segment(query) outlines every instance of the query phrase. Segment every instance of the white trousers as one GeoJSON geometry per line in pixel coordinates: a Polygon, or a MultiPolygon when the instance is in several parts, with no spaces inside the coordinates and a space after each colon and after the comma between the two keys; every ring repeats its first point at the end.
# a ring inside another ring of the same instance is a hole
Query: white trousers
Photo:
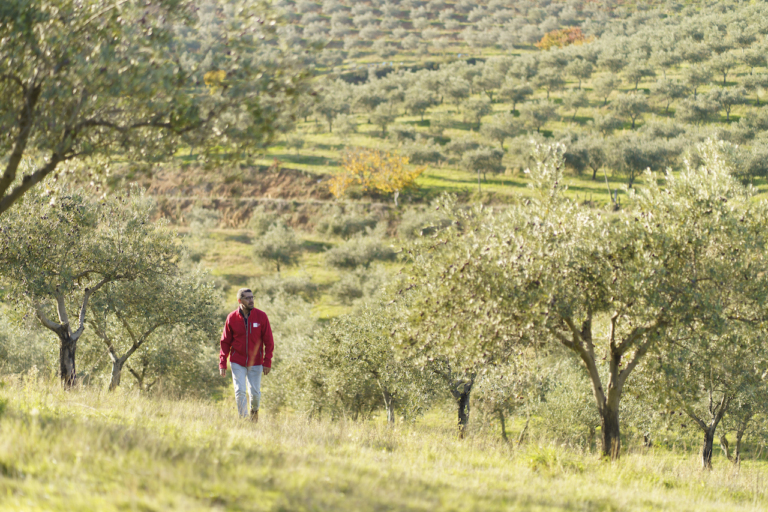
{"type": "Polygon", "coordinates": [[[241,417],[248,417],[249,413],[246,397],[246,382],[247,384],[247,394],[250,398],[250,409],[258,412],[260,403],[260,388],[263,366],[259,365],[251,366],[247,368],[238,364],[230,362],[233,379],[235,395],[238,412],[241,417]]]}

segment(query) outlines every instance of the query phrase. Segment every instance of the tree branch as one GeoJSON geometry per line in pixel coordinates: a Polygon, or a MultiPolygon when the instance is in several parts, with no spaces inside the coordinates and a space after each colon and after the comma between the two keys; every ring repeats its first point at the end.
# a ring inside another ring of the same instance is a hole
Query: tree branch
{"type": "Polygon", "coordinates": [[[86,310],[90,296],[99,289],[105,284],[111,280],[108,278],[104,278],[93,287],[85,289],[84,295],[82,303],[79,314],[79,324],[78,328],[72,336],[73,340],[77,340],[82,334],[84,330],[85,324],[85,318],[86,310]]]}
{"type": "Polygon", "coordinates": [[[98,323],[96,312],[91,308],[93,318],[90,322],[94,325],[94,331],[99,338],[101,338],[107,347],[110,358],[113,363],[119,359],[115,351],[112,341],[106,333],[106,326],[102,326],[98,323]]]}
{"type": "Polygon", "coordinates": [[[22,81],[20,78],[14,75],[7,73],[3,74],[0,74],[0,80],[5,80],[13,82],[17,84],[22,90],[26,95],[27,90],[22,81]]]}
{"type": "MultiPolygon", "coordinates": [[[[129,349],[122,357],[123,360],[127,360],[131,355],[145,343],[151,334],[158,328],[167,324],[165,323],[158,323],[153,326],[142,334],[138,341],[133,344],[129,349]]],[[[126,323],[123,318],[119,317],[124,326],[128,329],[127,321],[126,323]]]]}
{"type": "Polygon", "coordinates": [[[131,366],[126,364],[126,367],[129,371],[136,379],[140,386],[140,387],[143,386],[143,379],[131,366]]]}
{"type": "Polygon", "coordinates": [[[622,355],[635,344],[635,342],[643,336],[650,333],[651,334],[660,328],[664,324],[666,323],[665,316],[665,310],[662,308],[657,318],[649,325],[641,327],[639,326],[633,329],[627,337],[615,347],[613,354],[622,355]]]}
{"type": "Polygon", "coordinates": [[[69,321],[66,309],[65,299],[63,295],[57,286],[54,296],[56,300],[57,313],[59,320],[62,325],[69,325],[69,321]]]}
{"type": "MultiPolygon", "coordinates": [[[[0,197],[4,197],[7,191],[15,180],[18,167],[21,163],[34,122],[34,110],[42,90],[40,84],[27,90],[26,100],[20,115],[19,129],[13,149],[9,157],[5,170],[0,178],[0,197]]],[[[6,210],[2,208],[2,203],[0,200],[0,213],[6,210]]]]}
{"type": "Polygon", "coordinates": [[[652,343],[651,337],[649,336],[644,343],[640,345],[633,356],[631,361],[628,363],[626,368],[620,371],[618,379],[619,388],[622,388],[629,375],[648,351],[652,343]]]}
{"type": "Polygon", "coordinates": [[[688,416],[695,422],[702,430],[707,431],[708,427],[706,423],[697,416],[690,406],[684,404],[683,408],[688,416]]]}
{"type": "Polygon", "coordinates": [[[96,13],[89,18],[79,27],[75,30],[75,34],[79,33],[83,30],[93,21],[110,11],[118,8],[124,4],[128,2],[128,0],[123,0],[102,10],[96,13]]]}
{"type": "Polygon", "coordinates": [[[54,154],[48,163],[31,174],[24,176],[21,183],[15,187],[8,193],[6,193],[16,176],[16,169],[18,166],[18,161],[12,168],[12,162],[9,161],[4,174],[0,181],[0,214],[7,210],[25,193],[31,188],[42,180],[55,169],[58,163],[67,159],[58,154],[54,154]],[[6,177],[10,178],[6,186],[6,177]]]}
{"type": "Polygon", "coordinates": [[[36,315],[43,325],[54,332],[58,332],[62,325],[56,323],[51,320],[43,313],[42,309],[42,305],[38,304],[35,307],[36,315]]]}

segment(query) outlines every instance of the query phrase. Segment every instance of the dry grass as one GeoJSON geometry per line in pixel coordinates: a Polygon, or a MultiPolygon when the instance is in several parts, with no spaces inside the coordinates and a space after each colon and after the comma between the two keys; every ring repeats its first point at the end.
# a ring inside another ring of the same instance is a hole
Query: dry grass
{"type": "Polygon", "coordinates": [[[713,472],[701,472],[694,454],[682,457],[663,452],[627,454],[619,463],[603,463],[593,455],[545,444],[530,443],[516,449],[481,431],[464,441],[457,441],[448,425],[434,426],[434,419],[389,430],[382,422],[312,421],[295,414],[270,415],[268,409],[257,426],[237,419],[229,396],[221,402],[195,400],[149,399],[124,390],[111,394],[93,388],[63,392],[57,384],[9,382],[0,391],[0,397],[6,405],[0,423],[0,509],[11,510],[391,510],[763,510],[768,504],[764,491],[768,468],[747,463],[738,472],[721,460],[713,472]]]}

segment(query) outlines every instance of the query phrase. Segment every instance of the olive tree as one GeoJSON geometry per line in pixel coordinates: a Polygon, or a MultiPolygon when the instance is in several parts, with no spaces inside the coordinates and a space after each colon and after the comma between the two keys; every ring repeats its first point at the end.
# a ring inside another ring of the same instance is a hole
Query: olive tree
{"type": "Polygon", "coordinates": [[[486,147],[479,148],[465,152],[462,156],[461,160],[462,164],[467,170],[476,172],[478,180],[478,192],[482,191],[480,177],[482,172],[484,180],[487,172],[500,172],[505,169],[502,163],[504,152],[498,149],[486,147]]]}
{"type": "Polygon", "coordinates": [[[526,82],[519,82],[516,80],[508,78],[501,87],[498,94],[501,99],[511,102],[513,111],[515,110],[517,105],[527,100],[533,93],[533,88],[526,82]]]}
{"type": "Polygon", "coordinates": [[[652,91],[654,96],[657,97],[664,102],[664,112],[668,113],[672,102],[678,99],[685,97],[686,93],[685,87],[677,81],[663,79],[658,81],[652,91]]]}
{"type": "MultiPolygon", "coordinates": [[[[747,288],[747,295],[754,295],[753,283],[737,280],[714,283],[720,293],[721,304],[727,305],[729,310],[724,312],[735,319],[712,325],[709,318],[698,319],[669,334],[672,342],[664,346],[650,364],[656,366],[656,395],[670,408],[683,410],[703,435],[701,458],[703,468],[710,470],[712,466],[713,444],[718,426],[729,411],[732,403],[739,403],[743,409],[757,410],[763,404],[755,403],[754,398],[764,398],[766,385],[761,378],[768,367],[765,336],[754,322],[762,308],[753,306],[753,298],[747,297],[744,301],[741,288],[747,288]],[[739,296],[738,300],[723,295],[739,296]]],[[[746,426],[737,425],[740,441],[746,426]]],[[[750,421],[745,414],[742,420],[750,421]]]]}
{"type": "Polygon", "coordinates": [[[482,124],[480,131],[481,135],[491,140],[498,141],[500,145],[500,149],[504,152],[504,141],[517,135],[522,129],[520,121],[511,114],[504,113],[492,116],[490,120],[482,124]]]}
{"type": "Polygon", "coordinates": [[[765,205],[752,201],[749,192],[733,177],[716,152],[708,153],[701,168],[686,167],[679,175],[667,175],[664,190],[651,175],[646,188],[631,194],[629,208],[610,217],[562,197],[562,148],[537,149],[537,164],[529,170],[536,194],[529,202],[509,208],[503,215],[495,211],[451,209],[454,225],[437,233],[421,251],[413,251],[409,286],[428,295],[413,307],[411,341],[429,351],[435,345],[451,345],[450,350],[481,359],[532,339],[564,347],[587,371],[601,424],[602,453],[615,459],[620,453],[620,404],[630,377],[653,348],[669,344],[669,330],[698,316],[715,317],[723,313],[715,298],[720,297],[717,282],[755,282],[755,288],[765,289],[766,263],[760,255],[766,250],[762,229],[766,216],[765,205]],[[741,257],[723,257],[738,248],[741,257]],[[478,318],[483,323],[460,320],[478,318]]]}
{"type": "Polygon", "coordinates": [[[352,414],[354,418],[380,408],[385,409],[388,424],[395,425],[397,410],[406,418],[413,419],[428,407],[434,398],[437,384],[432,373],[425,370],[414,362],[399,356],[393,348],[390,335],[398,304],[364,303],[353,312],[335,319],[322,331],[317,342],[308,347],[303,359],[307,368],[303,370],[313,381],[308,385],[317,387],[315,409],[323,402],[331,409],[344,414],[352,414]]]}
{"type": "Polygon", "coordinates": [[[627,187],[632,188],[638,176],[648,169],[656,171],[662,170],[666,165],[669,153],[667,146],[663,140],[656,139],[648,135],[631,132],[626,135],[614,137],[610,155],[610,160],[616,170],[627,177],[627,187]]]}
{"type": "Polygon", "coordinates": [[[264,234],[255,238],[253,243],[254,249],[254,254],[259,258],[267,262],[271,262],[275,264],[276,271],[279,273],[282,266],[289,266],[296,263],[301,254],[301,241],[292,228],[287,226],[281,219],[270,226],[264,234]]]}
{"type": "Polygon", "coordinates": [[[85,329],[90,297],[110,283],[148,279],[164,275],[172,270],[179,255],[175,237],[162,223],[151,221],[151,202],[137,192],[130,196],[116,195],[99,202],[88,200],[82,191],[59,190],[55,195],[29,194],[2,218],[0,225],[0,264],[4,279],[13,291],[12,297],[19,307],[34,311],[41,324],[55,334],[59,343],[60,376],[65,386],[74,384],[77,376],[76,365],[77,343],[85,329]],[[58,322],[51,316],[55,310],[58,322]]]}
{"type": "Polygon", "coordinates": [[[647,99],[643,93],[629,93],[627,94],[621,94],[611,103],[611,108],[618,116],[630,119],[632,129],[634,129],[637,120],[641,115],[649,110],[649,105],[647,99]]]}
{"type": "Polygon", "coordinates": [[[711,70],[716,73],[722,75],[723,79],[723,87],[727,86],[727,77],[731,70],[739,64],[738,60],[731,53],[724,53],[719,55],[710,61],[709,65],[711,70]]]}
{"type": "Polygon", "coordinates": [[[604,107],[607,103],[608,98],[613,91],[617,89],[621,84],[621,80],[617,75],[610,73],[602,76],[594,81],[594,90],[603,101],[604,107]]]}
{"type": "Polygon", "coordinates": [[[161,0],[148,5],[135,1],[87,0],[6,0],[0,6],[0,112],[0,154],[4,155],[0,177],[0,215],[33,187],[67,163],[78,164],[96,158],[143,165],[171,155],[183,144],[203,148],[201,158],[219,156],[224,145],[228,158],[262,146],[270,140],[292,98],[307,87],[306,74],[290,49],[280,49],[275,19],[261,7],[239,0],[224,7],[208,1],[194,5],[172,0],[161,0]],[[24,159],[36,162],[20,177],[24,159]]]}
{"type": "Polygon", "coordinates": [[[317,101],[314,106],[314,112],[316,116],[323,118],[328,125],[328,131],[332,133],[334,122],[338,116],[350,113],[351,93],[348,86],[341,79],[334,82],[329,82],[320,90],[317,101]]]}
{"type": "Polygon", "coordinates": [[[726,122],[730,122],[730,113],[734,106],[746,103],[747,101],[745,88],[734,88],[718,87],[712,89],[707,95],[708,99],[719,104],[721,109],[726,113],[726,122]]]}
{"type": "MultiPolygon", "coordinates": [[[[167,336],[177,327],[184,327],[187,333],[192,332],[214,341],[219,330],[217,311],[220,299],[204,273],[177,271],[128,282],[115,282],[107,284],[102,291],[90,301],[89,308],[91,312],[89,323],[97,336],[104,343],[112,365],[109,391],[120,385],[123,368],[137,351],[159,342],[163,335],[167,336]]],[[[128,366],[139,382],[140,387],[146,389],[144,380],[147,376],[147,371],[141,373],[128,366]]],[[[144,350],[146,358],[153,352],[144,350]]],[[[142,364],[143,369],[149,364],[142,364]]]]}
{"type": "Polygon", "coordinates": [[[418,87],[413,87],[408,89],[405,95],[404,106],[414,114],[420,116],[422,121],[424,120],[424,114],[429,108],[438,104],[438,99],[435,93],[429,90],[418,87]]]}
{"type": "Polygon", "coordinates": [[[546,100],[539,100],[541,101],[522,104],[520,108],[520,117],[529,129],[534,129],[538,132],[549,121],[553,119],[557,116],[555,105],[546,100]]]}
{"type": "Polygon", "coordinates": [[[565,71],[578,80],[578,89],[581,90],[582,81],[587,80],[592,76],[593,70],[593,65],[589,61],[582,59],[575,59],[566,66],[565,71]]]}
{"type": "Polygon", "coordinates": [[[683,78],[683,82],[693,91],[694,100],[697,96],[697,92],[699,87],[708,83],[712,77],[712,71],[706,67],[698,65],[694,65],[684,69],[682,74],[683,78]]]}

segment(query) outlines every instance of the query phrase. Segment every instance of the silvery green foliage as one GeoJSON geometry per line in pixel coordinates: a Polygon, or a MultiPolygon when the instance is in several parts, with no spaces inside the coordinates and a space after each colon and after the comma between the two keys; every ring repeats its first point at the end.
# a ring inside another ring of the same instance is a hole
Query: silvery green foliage
{"type": "Polygon", "coordinates": [[[375,228],[379,220],[376,216],[371,213],[367,213],[349,206],[345,209],[337,205],[333,205],[323,216],[318,222],[316,226],[316,231],[322,234],[334,236],[339,236],[346,240],[359,233],[363,233],[369,228],[375,228]]]}
{"type": "Polygon", "coordinates": [[[398,235],[402,238],[409,240],[424,236],[429,236],[433,234],[438,230],[447,226],[451,222],[443,215],[441,215],[439,209],[436,209],[437,204],[432,204],[428,208],[420,209],[417,205],[404,211],[398,225],[398,235]]]}
{"type": "Polygon", "coordinates": [[[442,150],[442,146],[436,143],[433,138],[427,138],[418,133],[413,141],[404,143],[400,148],[400,153],[404,156],[408,157],[410,164],[419,165],[429,163],[438,163],[446,158],[442,150]]]}
{"type": "Polygon", "coordinates": [[[0,223],[0,263],[6,288],[12,301],[17,307],[34,313],[42,324],[58,338],[60,351],[60,377],[69,385],[77,378],[75,355],[78,341],[85,331],[89,302],[93,294],[112,283],[156,278],[173,271],[181,253],[175,234],[166,228],[164,222],[152,222],[151,217],[153,203],[135,188],[130,195],[115,195],[99,201],[90,200],[79,190],[58,189],[44,194],[28,194],[3,217],[0,223]]]}
{"type": "Polygon", "coordinates": [[[540,389],[540,396],[535,396],[532,405],[536,420],[536,431],[541,435],[572,446],[583,446],[589,449],[596,440],[596,430],[600,425],[600,417],[594,406],[594,398],[590,389],[589,376],[573,360],[553,361],[541,374],[541,381],[535,389],[540,389]]]}
{"type": "Polygon", "coordinates": [[[468,170],[478,174],[482,173],[485,178],[487,172],[494,173],[498,173],[503,172],[504,168],[502,161],[504,154],[501,149],[482,146],[475,149],[464,152],[461,159],[462,166],[468,170]]]}
{"type": "Polygon", "coordinates": [[[556,117],[556,110],[554,104],[546,100],[540,100],[537,102],[525,103],[520,106],[520,118],[524,122],[526,127],[530,130],[536,130],[538,133],[542,127],[549,121],[556,117]]]}
{"type": "Polygon", "coordinates": [[[334,320],[306,350],[292,367],[294,371],[292,378],[300,393],[297,393],[298,407],[318,414],[329,411],[332,417],[349,416],[355,418],[364,417],[379,409],[387,409],[389,422],[394,423],[396,411],[408,419],[413,419],[431,404],[437,388],[432,373],[421,369],[413,360],[398,358],[391,343],[392,319],[397,317],[396,305],[384,305],[373,302],[363,304],[352,313],[334,320]]]}
{"type": "Polygon", "coordinates": [[[562,344],[587,369],[602,424],[603,454],[618,457],[619,414],[622,394],[634,369],[643,364],[650,349],[668,344],[673,327],[707,316],[722,319],[730,309],[747,299],[759,305],[767,288],[762,224],[768,216],[765,204],[752,201],[749,192],[735,178],[712,142],[713,148],[703,168],[687,168],[679,176],[668,175],[664,190],[650,174],[647,187],[630,195],[630,204],[625,211],[609,217],[564,198],[556,148],[539,151],[538,164],[530,169],[535,193],[529,202],[509,208],[504,214],[480,209],[460,209],[447,200],[445,207],[455,224],[407,250],[413,264],[408,269],[407,293],[413,298],[412,314],[400,333],[401,341],[419,354],[460,354],[471,363],[484,365],[527,341],[562,344]],[[722,282],[739,288],[741,295],[722,295],[722,282]],[[601,375],[599,359],[604,353],[607,359],[607,371],[601,375]],[[738,249],[739,258],[723,257],[738,249]]]}
{"type": "Polygon", "coordinates": [[[47,315],[57,297],[61,297],[67,310],[77,310],[86,291],[111,282],[163,275],[173,268],[179,255],[174,233],[167,229],[164,222],[152,222],[151,214],[154,203],[135,188],[132,195],[118,194],[99,201],[89,200],[81,190],[56,189],[43,194],[31,194],[6,215],[0,225],[0,260],[6,285],[13,293],[9,294],[18,305],[28,307],[40,306],[47,315]]]}
{"type": "Polygon", "coordinates": [[[396,255],[395,249],[388,244],[385,238],[386,228],[385,223],[378,223],[375,229],[368,228],[350,238],[340,245],[328,250],[325,257],[327,263],[332,266],[340,268],[347,268],[368,267],[373,261],[386,261],[395,259],[396,255]]]}
{"type": "Polygon", "coordinates": [[[202,394],[210,393],[218,382],[216,374],[217,358],[216,347],[221,328],[217,312],[221,298],[206,272],[171,269],[168,273],[128,282],[109,283],[89,304],[90,313],[89,324],[93,331],[92,343],[97,343],[112,363],[113,371],[110,388],[129,381],[145,392],[158,385],[168,392],[202,394]],[[128,379],[129,372],[134,378],[128,379]]]}
{"type": "Polygon", "coordinates": [[[264,406],[272,410],[278,410],[284,407],[292,406],[303,410],[307,402],[306,390],[303,385],[313,369],[305,366],[305,361],[311,349],[315,345],[320,327],[316,318],[312,315],[311,304],[300,295],[293,293],[289,286],[281,290],[257,283],[253,288],[256,307],[266,312],[269,318],[275,341],[275,349],[273,361],[273,373],[262,380],[264,406]]]}
{"type": "Polygon", "coordinates": [[[0,7],[0,62],[4,63],[0,89],[0,154],[7,155],[0,179],[0,212],[5,212],[23,193],[68,162],[76,164],[91,156],[144,166],[173,154],[182,143],[200,148],[200,158],[214,158],[224,146],[236,156],[264,145],[281,125],[289,98],[306,89],[305,73],[291,48],[280,49],[275,19],[264,6],[238,0],[222,6],[215,2],[186,3],[176,0],[163,0],[150,4],[136,0],[117,2],[102,0],[7,0],[0,7]],[[26,173],[22,181],[16,182],[23,157],[41,158],[41,162],[26,173]]]}
{"type": "Polygon", "coordinates": [[[260,259],[268,263],[274,264],[277,272],[279,273],[282,266],[289,266],[296,263],[301,254],[301,241],[293,229],[285,224],[282,220],[278,219],[261,235],[255,237],[253,242],[254,250],[254,254],[260,259]]]}
{"type": "Polygon", "coordinates": [[[481,135],[487,139],[499,142],[500,148],[503,152],[504,148],[504,141],[517,135],[522,131],[522,123],[510,113],[494,114],[490,120],[482,124],[480,131],[481,135]]]}
{"type": "Polygon", "coordinates": [[[36,320],[29,315],[26,318],[9,308],[3,308],[2,313],[4,322],[0,328],[0,374],[4,375],[25,373],[34,367],[44,375],[53,377],[56,373],[58,354],[57,346],[50,341],[49,333],[42,328],[36,320]]]}

